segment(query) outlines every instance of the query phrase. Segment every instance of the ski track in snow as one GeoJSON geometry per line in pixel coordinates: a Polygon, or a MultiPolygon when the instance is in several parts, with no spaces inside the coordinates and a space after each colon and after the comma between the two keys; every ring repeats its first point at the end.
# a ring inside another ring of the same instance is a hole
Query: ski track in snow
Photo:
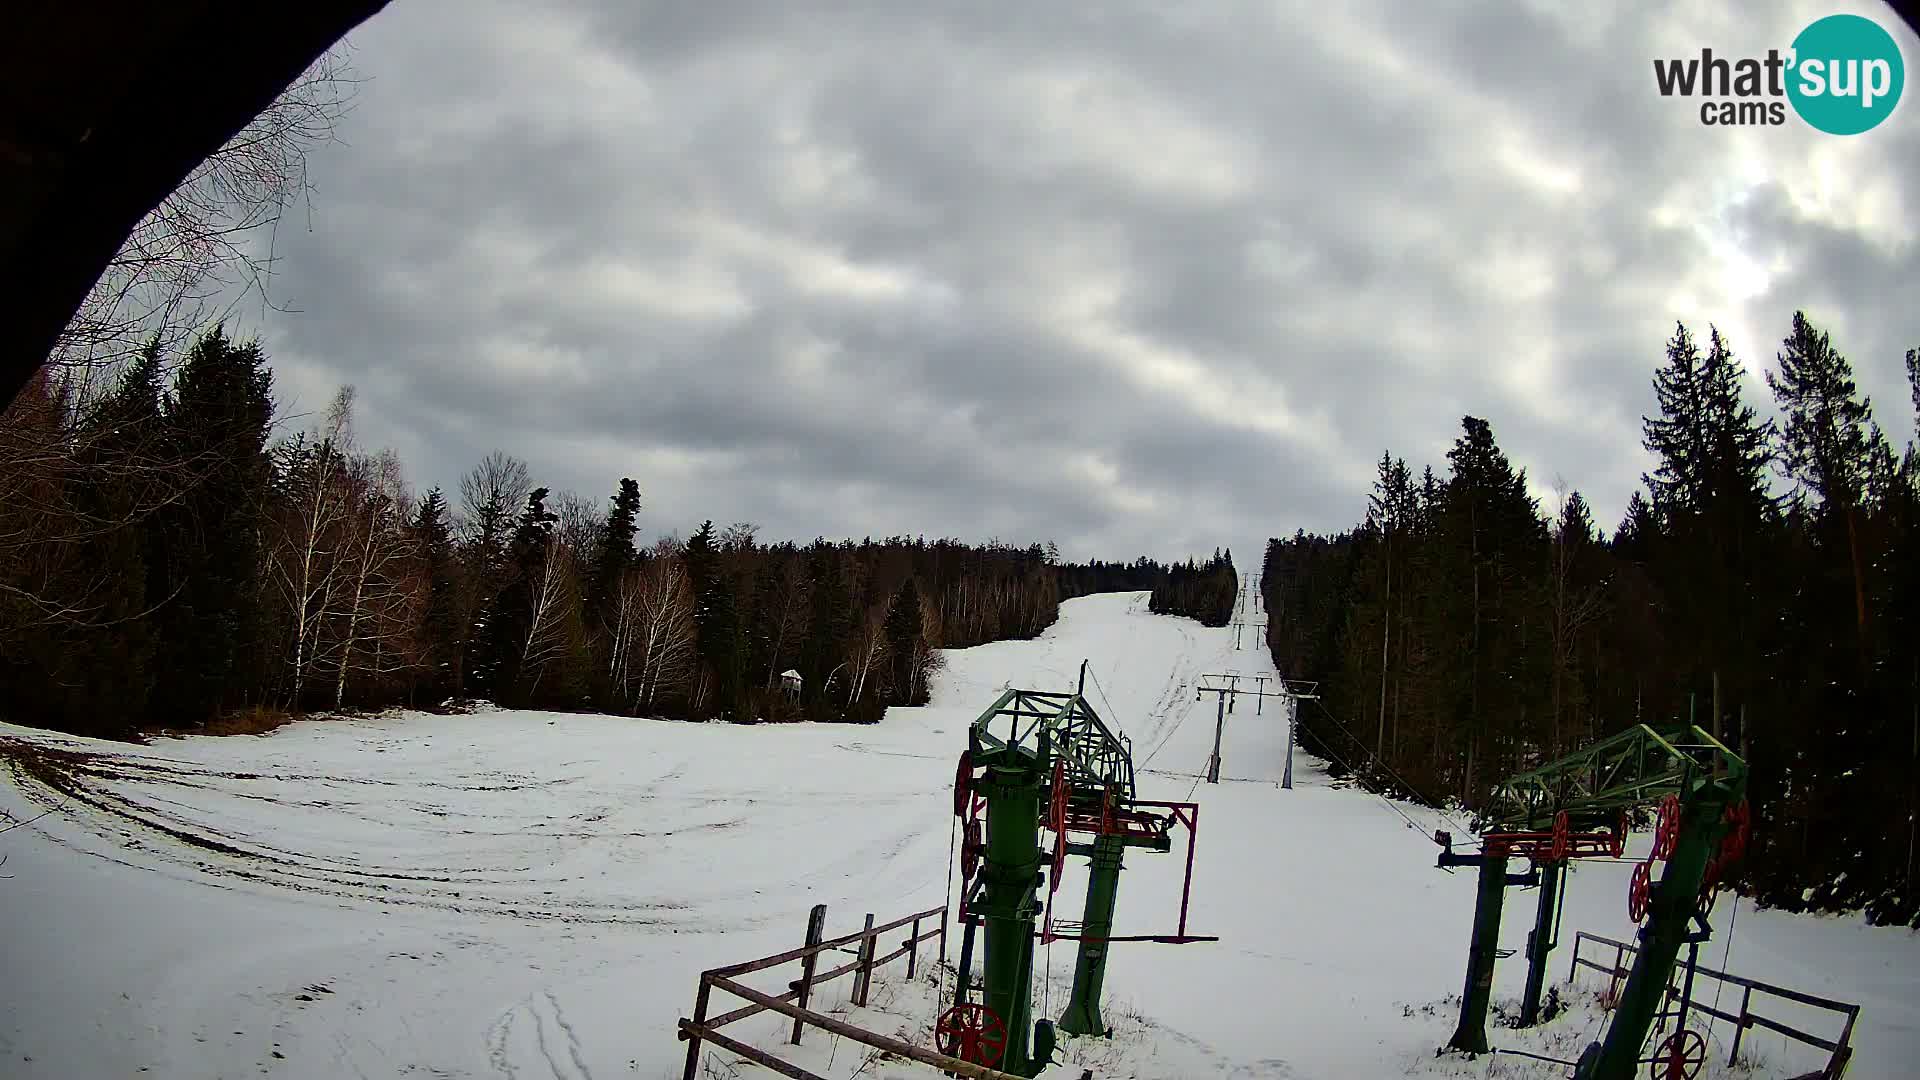
{"type": "MultiPolygon", "coordinates": [[[[828,903],[830,934],[936,904],[948,875],[952,769],[970,721],[1006,687],[1070,690],[1082,659],[1091,659],[1088,697],[1134,743],[1142,796],[1203,803],[1189,930],[1222,935],[1221,943],[1116,949],[1106,985],[1113,1040],[1066,1039],[1055,1076],[1284,1078],[1486,1075],[1488,1065],[1432,1056],[1451,1029],[1470,925],[1474,878],[1435,870],[1433,845],[1365,792],[1332,784],[1311,758],[1297,758],[1295,791],[1280,791],[1285,712],[1237,711],[1226,720],[1223,784],[1195,786],[1212,746],[1214,708],[1194,695],[1203,672],[1272,673],[1255,633],[1236,651],[1231,632],[1145,612],[1144,593],[1077,598],[1039,639],[948,651],[929,707],[892,710],[880,725],[734,727],[511,711],[303,721],[266,736],[113,745],[0,725],[0,808],[17,820],[54,813],[6,836],[0,969],[34,974],[0,985],[0,1075],[12,1077],[497,1077],[503,1080],[658,1080],[680,1074],[675,1018],[689,1011],[699,970],[791,948],[813,903],[828,903]]],[[[1834,918],[1799,918],[1741,908],[1728,967],[1735,972],[1863,1004],[1851,1078],[1898,1077],[1920,1051],[1920,937],[1834,918]]],[[[1623,899],[1629,865],[1583,864],[1571,877],[1554,985],[1563,985],[1575,928],[1629,939],[1623,899]]],[[[1179,911],[1183,837],[1171,857],[1130,852],[1116,933],[1166,933],[1179,911]]],[[[925,1042],[939,1006],[931,980],[906,983],[902,963],[882,972],[864,1023],[925,1042]]],[[[1598,1033],[1602,1015],[1582,1005],[1538,1034],[1495,1031],[1496,1043],[1561,1053],[1598,1033]]],[[[864,1066],[847,1044],[811,1036],[792,1060],[840,1080],[864,1066]]],[[[1074,956],[1066,943],[1035,958],[1054,1011],[1064,1002],[1074,956]]],[[[1812,1068],[1820,1059],[1750,1033],[1767,1077],[1812,1068]]],[[[1533,915],[1530,893],[1509,896],[1501,945],[1522,945],[1533,915]]],[[[777,1046],[786,1020],[764,1015],[739,1024],[740,1037],[777,1046]]],[[[1496,1002],[1517,997],[1525,960],[1499,962],[1496,1002]]],[[[1073,863],[1055,904],[1077,917],[1085,868],[1073,863]]],[[[1720,964],[1727,920],[1720,914],[1702,960],[1720,964]]],[[[849,1011],[844,980],[823,990],[819,1007],[849,1011]]],[[[933,1076],[891,1061],[866,1077],[933,1076]]],[[[1501,1058],[1501,1075],[1555,1076],[1522,1066],[1501,1058]]]]}

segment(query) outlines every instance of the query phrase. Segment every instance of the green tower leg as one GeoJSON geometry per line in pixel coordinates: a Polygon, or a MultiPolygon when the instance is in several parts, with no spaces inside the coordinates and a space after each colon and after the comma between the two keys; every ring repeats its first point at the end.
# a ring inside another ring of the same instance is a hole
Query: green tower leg
{"type": "Polygon", "coordinates": [[[1102,835],[1094,839],[1091,870],[1083,920],[1083,938],[1079,946],[1072,991],[1068,1004],[1058,1023],[1058,1030],[1073,1035],[1111,1036],[1112,1030],[1104,1023],[1099,1006],[1109,945],[1106,939],[1111,932],[1118,884],[1125,849],[1123,837],[1102,835]]]}
{"type": "Polygon", "coordinates": [[[1478,893],[1460,1021],[1448,1044],[1451,1048],[1476,1054],[1488,1052],[1486,1021],[1491,995],[1509,857],[1503,849],[1489,849],[1481,856],[1478,893]]]}
{"type": "Polygon", "coordinates": [[[1650,897],[1647,923],[1639,933],[1640,947],[1599,1053],[1577,1074],[1581,1080],[1630,1080],[1636,1072],[1647,1035],[1660,1008],[1681,945],[1685,943],[1708,862],[1719,843],[1727,798],[1711,791],[1682,804],[1680,830],[1676,847],[1650,897]]]}
{"type": "Polygon", "coordinates": [[[1037,885],[1041,860],[1037,837],[1043,773],[1038,768],[991,767],[977,789],[986,797],[986,847],[983,867],[984,893],[975,910],[985,923],[984,1002],[1004,1023],[1007,1037],[997,1069],[1026,1076],[1036,1075],[1041,1063],[1033,1062],[1029,1042],[1032,1027],[1031,984],[1035,916],[1038,910],[1037,885]]]}
{"type": "Polygon", "coordinates": [[[1555,944],[1553,933],[1554,910],[1566,863],[1549,861],[1540,864],[1540,881],[1536,925],[1528,940],[1528,971],[1519,1020],[1519,1027],[1531,1027],[1539,1022],[1541,999],[1547,972],[1548,957],[1555,944]]]}

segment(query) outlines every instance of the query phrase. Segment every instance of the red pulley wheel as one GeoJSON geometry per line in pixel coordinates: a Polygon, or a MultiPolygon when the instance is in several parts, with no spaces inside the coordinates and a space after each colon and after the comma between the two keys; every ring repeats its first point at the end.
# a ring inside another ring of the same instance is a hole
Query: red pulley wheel
{"type": "Polygon", "coordinates": [[[1068,804],[1068,791],[1064,758],[1057,758],[1051,784],[1049,826],[1057,833],[1065,835],[1068,804]]]}
{"type": "Polygon", "coordinates": [[[1661,799],[1654,840],[1653,857],[1659,859],[1670,858],[1677,844],[1680,828],[1681,809],[1677,795],[1670,794],[1661,799]]]}
{"type": "Polygon", "coordinates": [[[1650,863],[1637,863],[1630,879],[1629,898],[1629,916],[1637,924],[1645,919],[1650,900],[1651,888],[1650,863]]]}
{"type": "Polygon", "coordinates": [[[1063,832],[1056,834],[1052,857],[1051,872],[1049,876],[1049,890],[1050,894],[1058,891],[1063,875],[1067,850],[1067,835],[1063,832]]]}
{"type": "Polygon", "coordinates": [[[1626,814],[1623,810],[1610,840],[1610,856],[1617,859],[1623,857],[1625,846],[1625,841],[1628,830],[1628,819],[1626,814]]]}
{"type": "Polygon", "coordinates": [[[1570,850],[1570,824],[1567,812],[1563,810],[1556,814],[1553,826],[1550,859],[1556,862],[1565,861],[1570,850]]]}
{"type": "Polygon", "coordinates": [[[1710,912],[1713,901],[1713,894],[1718,885],[1724,869],[1723,859],[1716,857],[1709,861],[1704,871],[1700,891],[1700,907],[1710,912]]]}
{"type": "Polygon", "coordinates": [[[1693,1030],[1679,1029],[1661,1042],[1649,1062],[1649,1073],[1656,1080],[1691,1080],[1700,1072],[1706,1057],[1706,1045],[1703,1036],[1693,1030]]]}
{"type": "Polygon", "coordinates": [[[1727,809],[1726,818],[1729,828],[1722,842],[1721,851],[1721,858],[1729,863],[1743,859],[1750,836],[1750,807],[1745,799],[1727,809]]]}
{"type": "Polygon", "coordinates": [[[973,784],[973,766],[970,750],[964,750],[959,757],[956,772],[954,799],[954,815],[962,817],[966,815],[971,796],[973,784]]]}
{"type": "Polygon", "coordinates": [[[979,819],[973,818],[966,822],[961,845],[960,860],[963,880],[971,881],[979,867],[984,847],[980,834],[979,819]]]}
{"type": "Polygon", "coordinates": [[[955,1006],[943,1013],[936,1025],[936,1047],[943,1054],[978,1065],[991,1067],[1001,1059],[1006,1041],[1006,1027],[1001,1018],[983,1003],[967,1002],[955,1006]]]}

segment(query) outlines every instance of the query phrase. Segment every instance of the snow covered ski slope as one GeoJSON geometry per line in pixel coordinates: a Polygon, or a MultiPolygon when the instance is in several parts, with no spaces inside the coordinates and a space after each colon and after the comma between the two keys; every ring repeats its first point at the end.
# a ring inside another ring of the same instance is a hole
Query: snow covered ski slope
{"type": "MultiPolygon", "coordinates": [[[[12,782],[0,785],[0,809],[31,825],[1,835],[0,1077],[499,1077],[505,1080],[655,1080],[680,1074],[675,1018],[688,1012],[699,970],[792,947],[814,902],[829,904],[829,931],[940,904],[948,876],[953,766],[969,722],[1007,686],[1070,690],[1081,658],[1091,659],[1091,701],[1134,740],[1143,796],[1203,803],[1190,929],[1223,937],[1217,944],[1118,946],[1107,977],[1113,1041],[1069,1040],[1063,1077],[1302,1077],[1487,1076],[1489,1063],[1432,1058],[1450,1031],[1465,960],[1474,879],[1434,869],[1436,815],[1335,785],[1303,754],[1292,792],[1278,789],[1286,743],[1281,711],[1243,698],[1225,725],[1223,783],[1195,786],[1213,742],[1214,697],[1195,700],[1199,674],[1270,671],[1257,641],[1146,612],[1142,593],[1075,599],[1042,639],[949,652],[930,707],[892,711],[880,726],[721,726],[522,712],[301,722],[262,738],[160,740],[147,747],[94,743],[5,726],[12,782]]],[[[1719,925],[1733,924],[1730,970],[1864,1005],[1850,1078],[1906,1077],[1920,1058],[1920,941],[1905,931],[1741,909],[1731,920],[1723,897],[1719,925]]],[[[1575,928],[1626,938],[1626,865],[1580,865],[1572,876],[1554,978],[1563,981],[1575,928]]],[[[1175,920],[1182,858],[1130,855],[1115,934],[1167,932],[1175,920]]],[[[861,1022],[925,1036],[937,1004],[930,986],[902,984],[896,968],[861,1022]]],[[[1496,1043],[1570,1057],[1602,1021],[1577,993],[1574,1008],[1539,1033],[1493,1032],[1496,1043]]],[[[1758,1077],[1814,1067],[1817,1055],[1757,1031],[1758,1077]]],[[[851,1077],[863,1060],[822,1037],[808,1044],[807,1067],[851,1077]]],[[[1066,942],[1042,957],[1042,992],[1057,1013],[1073,955],[1066,942]]],[[[1520,947],[1531,919],[1531,895],[1510,899],[1503,946],[1520,947]]],[[[1496,999],[1518,996],[1525,958],[1500,961],[1496,999]]],[[[1555,1069],[1499,1058],[1496,1075],[1557,1076],[1555,1069]]],[[[873,1062],[864,1077],[933,1075],[873,1062]]],[[[1730,936],[1723,931],[1702,955],[1719,967],[1730,936]]],[[[775,1024],[741,1030],[771,1044],[775,1024]]],[[[823,1004],[844,1008],[844,979],[823,1004]]],[[[734,1075],[717,1055],[711,1075],[734,1075]]]]}

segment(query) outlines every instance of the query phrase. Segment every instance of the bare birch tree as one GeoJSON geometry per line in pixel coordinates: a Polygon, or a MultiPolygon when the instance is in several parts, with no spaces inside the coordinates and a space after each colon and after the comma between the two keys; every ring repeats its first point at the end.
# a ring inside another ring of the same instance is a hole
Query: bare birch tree
{"type": "Polygon", "coordinates": [[[549,665],[564,656],[571,644],[578,599],[574,560],[559,529],[549,531],[537,579],[532,582],[529,592],[531,608],[526,638],[521,645],[521,677],[528,680],[528,694],[537,688],[549,665]]]}
{"type": "Polygon", "coordinates": [[[397,645],[412,631],[412,614],[420,605],[409,572],[413,551],[406,525],[408,502],[398,458],[390,450],[355,462],[354,508],[343,547],[342,587],[336,593],[341,602],[332,612],[341,627],[333,702],[336,710],[344,704],[350,673],[373,680],[400,671],[409,653],[397,645]]]}
{"type": "Polygon", "coordinates": [[[574,491],[561,491],[549,501],[557,519],[557,530],[578,565],[584,566],[600,547],[600,537],[605,533],[606,515],[597,502],[574,491]]]}
{"type": "Polygon", "coordinates": [[[803,633],[810,610],[811,591],[807,568],[803,560],[794,557],[785,561],[780,570],[775,597],[767,616],[772,622],[767,629],[770,657],[765,686],[773,687],[781,669],[782,660],[789,646],[803,633]]]}
{"type": "Polygon", "coordinates": [[[348,517],[350,496],[346,474],[353,441],[352,427],[353,387],[340,388],[319,431],[311,439],[304,433],[276,449],[285,495],[279,526],[269,552],[269,575],[287,611],[292,630],[288,706],[298,708],[325,619],[333,608],[341,564],[338,555],[348,517]]]}
{"type": "Polygon", "coordinates": [[[854,704],[861,700],[871,676],[876,667],[881,665],[887,655],[886,610],[883,608],[866,613],[852,639],[849,661],[851,685],[847,703],[854,704]]]}
{"type": "Polygon", "coordinates": [[[662,690],[684,682],[695,667],[697,636],[692,589],[678,545],[669,539],[656,543],[649,558],[623,578],[619,621],[628,628],[627,659],[623,660],[622,686],[629,691],[635,712],[652,708],[662,690]]]}
{"type": "Polygon", "coordinates": [[[452,644],[454,693],[465,691],[468,644],[475,627],[508,577],[507,549],[513,534],[516,518],[534,487],[526,463],[500,450],[493,451],[460,479],[460,513],[456,528],[464,565],[454,613],[457,634],[452,644]]]}

